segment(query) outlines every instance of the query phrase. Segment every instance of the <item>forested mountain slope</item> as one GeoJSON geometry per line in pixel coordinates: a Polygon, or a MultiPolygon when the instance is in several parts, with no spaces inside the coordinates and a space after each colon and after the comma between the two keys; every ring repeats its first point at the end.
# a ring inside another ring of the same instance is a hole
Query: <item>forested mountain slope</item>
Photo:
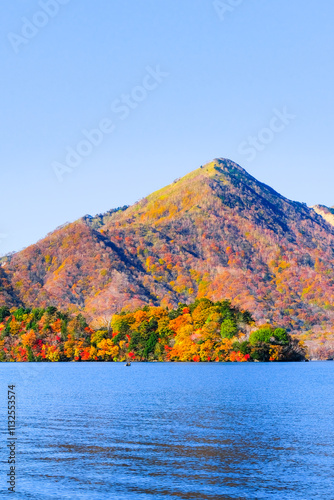
{"type": "Polygon", "coordinates": [[[290,201],[254,178],[231,160],[216,159],[130,207],[123,207],[95,217],[87,216],[52,233],[44,239],[11,257],[1,268],[0,304],[47,307],[51,305],[72,310],[83,310],[89,318],[105,318],[122,308],[133,309],[147,304],[174,307],[180,302],[187,303],[205,296],[213,300],[230,299],[234,305],[251,312],[256,321],[277,323],[293,332],[319,331],[333,331],[334,305],[334,227],[312,209],[301,203],[290,201]]]}

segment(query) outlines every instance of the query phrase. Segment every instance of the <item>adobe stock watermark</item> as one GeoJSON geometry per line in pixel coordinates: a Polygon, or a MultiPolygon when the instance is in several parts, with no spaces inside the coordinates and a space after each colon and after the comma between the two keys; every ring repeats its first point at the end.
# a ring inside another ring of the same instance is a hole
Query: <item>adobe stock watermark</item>
{"type": "Polygon", "coordinates": [[[67,5],[71,0],[40,0],[39,5],[40,9],[36,11],[30,19],[26,17],[21,18],[22,23],[20,33],[9,32],[7,36],[10,43],[16,55],[19,52],[21,47],[26,45],[48,24],[51,19],[56,17],[60,11],[62,6],[67,5]]]}
{"type": "Polygon", "coordinates": [[[214,0],[212,4],[220,20],[223,21],[225,20],[227,14],[230,14],[234,12],[237,7],[241,5],[244,1],[245,0],[214,0]]]}
{"type": "Polygon", "coordinates": [[[247,140],[239,144],[238,151],[239,153],[247,156],[247,160],[250,162],[254,161],[258,153],[264,151],[269,144],[272,143],[276,135],[283,132],[292,121],[296,119],[296,116],[288,112],[286,105],[281,112],[280,110],[274,108],[272,118],[271,118],[268,126],[261,129],[256,136],[249,136],[247,140]]]}
{"type": "Polygon", "coordinates": [[[72,172],[81,164],[83,160],[91,155],[97,147],[101,145],[105,137],[111,134],[115,131],[117,126],[116,119],[122,121],[126,120],[135,109],[148,98],[149,94],[158,88],[161,83],[169,76],[169,73],[162,71],[159,65],[154,68],[150,66],[145,67],[146,73],[140,84],[136,86],[127,94],[123,94],[112,102],[110,107],[113,117],[105,117],[101,119],[95,128],[88,130],[84,128],[81,132],[83,138],[73,147],[67,145],[64,161],[60,162],[56,161],[52,162],[52,168],[59,182],[63,182],[64,175],[72,172]]]}

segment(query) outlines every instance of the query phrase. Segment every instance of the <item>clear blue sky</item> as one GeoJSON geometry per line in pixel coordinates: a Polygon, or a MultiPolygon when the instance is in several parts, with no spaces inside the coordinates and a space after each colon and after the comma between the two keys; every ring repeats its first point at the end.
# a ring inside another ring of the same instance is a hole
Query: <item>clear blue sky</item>
{"type": "Polygon", "coordinates": [[[227,157],[239,163],[254,176],[270,185],[289,198],[308,203],[334,204],[333,136],[334,89],[334,3],[328,0],[319,4],[302,0],[271,2],[267,0],[221,1],[219,13],[212,0],[93,0],[44,0],[44,12],[41,7],[43,0],[6,2],[0,7],[1,107],[1,189],[0,254],[22,248],[34,242],[59,225],[89,213],[93,215],[124,204],[130,204],[216,157],[227,157]],[[78,148],[85,155],[74,170],[66,162],[67,147],[78,148]],[[82,131],[94,129],[102,123],[105,131],[92,139],[101,144],[88,146],[82,131]],[[55,161],[68,168],[60,183],[54,171],[55,161]],[[280,121],[274,117],[285,110],[291,117],[280,121]],[[152,77],[158,65],[163,76],[152,77]],[[223,5],[238,4],[227,10],[223,5]],[[257,146],[249,146],[254,137],[257,146]]]}

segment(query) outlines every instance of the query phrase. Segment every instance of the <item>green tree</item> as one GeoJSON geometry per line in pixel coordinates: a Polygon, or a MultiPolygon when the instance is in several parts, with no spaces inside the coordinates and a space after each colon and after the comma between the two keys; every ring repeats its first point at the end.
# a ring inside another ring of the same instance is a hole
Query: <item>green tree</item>
{"type": "Polygon", "coordinates": [[[149,356],[149,354],[154,352],[156,344],[158,340],[158,336],[157,336],[156,332],[152,332],[147,342],[146,343],[144,350],[144,357],[146,360],[149,356]]]}
{"type": "Polygon", "coordinates": [[[0,308],[0,322],[3,322],[9,315],[10,317],[10,311],[8,307],[4,306],[3,306],[1,307],[0,308]]]}
{"type": "Polygon", "coordinates": [[[285,329],[280,328],[276,328],[278,329],[275,329],[274,334],[273,334],[276,341],[280,343],[285,345],[289,344],[289,337],[285,329]]]}
{"type": "Polygon", "coordinates": [[[237,334],[238,330],[235,320],[231,318],[226,318],[228,319],[224,319],[221,325],[221,337],[224,338],[230,339],[232,338],[237,334]]]}
{"type": "Polygon", "coordinates": [[[254,345],[262,343],[270,343],[273,336],[273,330],[269,325],[268,327],[264,327],[254,332],[252,332],[249,338],[250,345],[254,345]]]}

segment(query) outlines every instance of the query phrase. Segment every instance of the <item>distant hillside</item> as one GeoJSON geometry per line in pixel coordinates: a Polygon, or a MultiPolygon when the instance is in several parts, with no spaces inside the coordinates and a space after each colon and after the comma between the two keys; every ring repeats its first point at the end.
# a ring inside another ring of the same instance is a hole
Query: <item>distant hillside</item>
{"type": "Polygon", "coordinates": [[[334,228],[320,215],[304,204],[288,200],[266,185],[258,181],[231,160],[216,159],[130,207],[123,207],[95,217],[87,216],[56,231],[37,243],[16,254],[1,268],[1,304],[47,307],[51,305],[74,311],[83,310],[88,318],[102,321],[123,308],[133,309],[147,304],[172,308],[180,302],[189,303],[198,298],[207,297],[213,300],[230,299],[235,306],[250,311],[257,322],[278,324],[292,332],[312,332],[333,331],[334,317],[334,228]]]}
{"type": "Polygon", "coordinates": [[[323,205],[317,205],[312,208],[317,212],[315,213],[317,213],[323,217],[327,222],[333,226],[334,226],[334,207],[330,208],[323,205]]]}

